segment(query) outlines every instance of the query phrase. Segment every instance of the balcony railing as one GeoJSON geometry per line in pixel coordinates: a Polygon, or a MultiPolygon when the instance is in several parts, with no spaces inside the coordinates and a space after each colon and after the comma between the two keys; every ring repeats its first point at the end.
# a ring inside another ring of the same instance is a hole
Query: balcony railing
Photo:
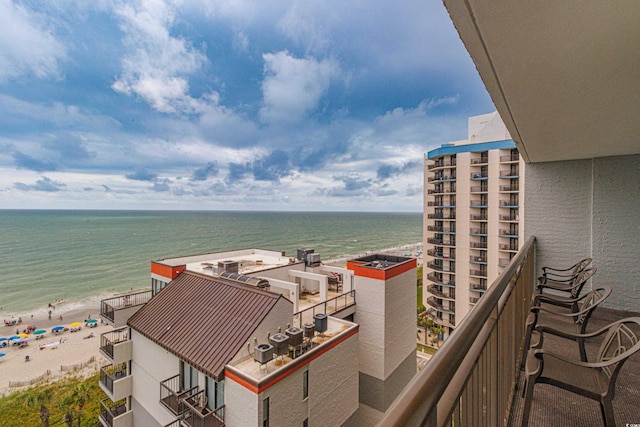
{"type": "Polygon", "coordinates": [[[486,249],[487,247],[487,242],[470,242],[470,247],[476,249],[486,249]]]}
{"type": "Polygon", "coordinates": [[[347,292],[319,303],[315,305],[294,313],[293,323],[298,325],[301,329],[305,323],[313,323],[315,314],[319,314],[320,313],[328,315],[341,311],[356,304],[355,289],[347,292]]]}
{"type": "Polygon", "coordinates": [[[512,170],[514,171],[508,170],[510,171],[501,171],[499,175],[500,178],[518,178],[519,176],[519,171],[517,170],[512,170]]]}
{"type": "Polygon", "coordinates": [[[448,279],[444,279],[438,275],[434,273],[431,273],[427,275],[427,279],[437,284],[441,284],[449,286],[455,286],[455,280],[454,278],[448,279]]]}
{"type": "Polygon", "coordinates": [[[131,377],[127,371],[127,363],[120,363],[118,364],[112,364],[104,366],[100,369],[100,379],[99,383],[107,395],[114,400],[118,400],[131,394],[131,377]]]}
{"type": "Polygon", "coordinates": [[[128,294],[106,299],[101,301],[100,315],[109,323],[118,327],[124,326],[129,316],[133,314],[142,306],[152,298],[152,290],[128,294]],[[118,316],[119,312],[127,313],[123,316],[118,316]]]}
{"type": "Polygon", "coordinates": [[[454,174],[450,175],[438,175],[431,177],[428,178],[428,182],[445,181],[449,181],[456,180],[456,175],[454,174]]]}
{"type": "Polygon", "coordinates": [[[475,221],[486,221],[487,219],[487,214],[485,213],[481,214],[471,214],[470,216],[470,220],[475,221]]]}
{"type": "Polygon", "coordinates": [[[517,185],[502,185],[498,188],[500,188],[500,191],[508,192],[515,191],[519,191],[519,186],[517,185]]]}
{"type": "Polygon", "coordinates": [[[113,363],[117,364],[131,359],[131,344],[128,337],[128,327],[124,327],[101,334],[101,342],[99,350],[107,358],[113,363]]]}
{"type": "Polygon", "coordinates": [[[437,162],[428,166],[428,170],[430,170],[438,168],[449,167],[456,166],[456,162],[455,161],[451,162],[447,161],[445,162],[437,162]]]}
{"type": "Polygon", "coordinates": [[[486,164],[488,163],[488,157],[481,157],[479,158],[471,159],[471,162],[469,162],[473,165],[486,164]]]}
{"type": "Polygon", "coordinates": [[[468,314],[463,322],[449,337],[427,365],[414,378],[396,399],[378,425],[383,427],[396,426],[467,426],[486,425],[491,426],[506,425],[517,379],[524,327],[535,281],[535,251],[534,238],[530,238],[515,258],[468,314]]]}
{"type": "Polygon", "coordinates": [[[470,256],[470,262],[473,263],[487,263],[487,257],[481,256],[470,256]]]}
{"type": "Polygon", "coordinates": [[[519,161],[519,154],[517,153],[513,153],[515,154],[500,156],[500,162],[503,163],[514,162],[519,161]]]}
{"type": "Polygon", "coordinates": [[[470,174],[470,178],[473,180],[476,180],[487,179],[488,177],[487,173],[482,173],[476,172],[470,174]]]}
{"type": "Polygon", "coordinates": [[[452,319],[447,319],[439,317],[438,317],[437,313],[439,313],[434,309],[427,309],[426,313],[427,317],[428,317],[435,322],[443,326],[452,327],[450,328],[455,328],[455,321],[452,319]]]}
{"type": "Polygon", "coordinates": [[[437,219],[454,220],[456,219],[455,212],[449,213],[451,214],[446,215],[442,213],[432,213],[427,215],[428,219],[437,219]]]}
{"type": "Polygon", "coordinates": [[[470,203],[470,207],[481,207],[485,208],[488,206],[488,202],[483,200],[479,200],[475,199],[477,200],[471,200],[470,203]]]}
{"type": "Polygon", "coordinates": [[[519,220],[519,216],[515,215],[500,215],[499,217],[500,221],[517,221],[519,220]]]}
{"type": "Polygon", "coordinates": [[[202,390],[197,393],[183,399],[187,409],[186,415],[182,421],[183,425],[190,427],[224,427],[224,415],[225,405],[212,410],[207,405],[207,397],[204,390],[202,390]]]}
{"type": "Polygon", "coordinates": [[[483,277],[487,277],[487,272],[482,270],[472,269],[470,269],[470,275],[473,276],[483,277]]]}
{"type": "MultiPolygon", "coordinates": [[[[127,413],[126,398],[113,403],[109,398],[101,400],[101,411],[99,417],[100,421],[104,426],[111,427],[115,427],[122,423],[117,423],[117,419],[126,413],[127,413]]],[[[129,425],[131,423],[126,423],[129,425]]]]}
{"type": "Polygon", "coordinates": [[[488,192],[487,188],[485,186],[484,188],[481,186],[473,186],[471,187],[470,188],[470,193],[483,193],[488,192]]]}
{"type": "Polygon", "coordinates": [[[176,375],[160,382],[160,403],[170,411],[173,415],[181,416],[187,409],[183,401],[184,398],[196,393],[199,388],[196,386],[186,390],[182,390],[180,375],[176,375]]]}

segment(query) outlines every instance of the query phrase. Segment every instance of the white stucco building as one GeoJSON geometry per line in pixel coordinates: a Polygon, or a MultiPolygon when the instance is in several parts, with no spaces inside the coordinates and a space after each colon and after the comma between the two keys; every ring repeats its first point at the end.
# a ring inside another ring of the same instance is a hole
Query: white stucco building
{"type": "Polygon", "coordinates": [[[376,254],[348,261],[345,267],[323,265],[318,254],[310,250],[300,250],[295,258],[283,253],[256,249],[243,250],[159,260],[151,263],[152,290],[102,301],[101,317],[118,329],[101,335],[101,352],[110,363],[101,369],[100,385],[109,397],[102,402],[101,423],[106,426],[302,426],[319,425],[353,426],[374,424],[416,372],[415,337],[416,259],[376,254]]]}

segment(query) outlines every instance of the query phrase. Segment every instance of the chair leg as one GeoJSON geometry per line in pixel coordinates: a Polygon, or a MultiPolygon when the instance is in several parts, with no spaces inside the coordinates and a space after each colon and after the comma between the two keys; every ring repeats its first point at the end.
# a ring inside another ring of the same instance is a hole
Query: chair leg
{"type": "Polygon", "coordinates": [[[602,399],[600,403],[601,412],[605,426],[608,427],[614,427],[616,426],[613,408],[611,399],[602,399]]]}
{"type": "Polygon", "coordinates": [[[587,362],[587,356],[585,346],[585,340],[583,339],[579,339],[577,340],[580,354],[581,360],[583,362],[587,362]]]}
{"type": "Polygon", "coordinates": [[[535,376],[527,376],[525,380],[526,385],[524,391],[524,402],[522,416],[521,427],[528,427],[530,413],[535,383],[535,376]]]}
{"type": "Polygon", "coordinates": [[[532,331],[533,333],[534,323],[527,323],[525,335],[523,343],[521,359],[520,364],[520,370],[524,370],[526,363],[527,356],[530,346],[532,331]]]}

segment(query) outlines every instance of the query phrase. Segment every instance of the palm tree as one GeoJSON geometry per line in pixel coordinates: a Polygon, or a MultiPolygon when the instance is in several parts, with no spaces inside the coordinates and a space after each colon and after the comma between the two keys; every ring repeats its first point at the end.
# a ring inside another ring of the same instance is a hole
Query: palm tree
{"type": "Polygon", "coordinates": [[[40,408],[40,418],[43,423],[43,427],[49,427],[49,422],[50,412],[48,408],[46,406],[42,405],[40,408]]]}

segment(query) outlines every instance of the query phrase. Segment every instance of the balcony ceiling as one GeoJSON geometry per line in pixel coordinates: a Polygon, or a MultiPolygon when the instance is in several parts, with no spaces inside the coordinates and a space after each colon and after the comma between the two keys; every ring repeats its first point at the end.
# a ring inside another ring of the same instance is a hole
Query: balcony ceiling
{"type": "Polygon", "coordinates": [[[488,0],[444,0],[445,5],[499,112],[525,160],[529,162],[540,162],[635,154],[640,153],[640,0],[602,1],[567,1],[547,0],[515,2],[488,0]]]}

